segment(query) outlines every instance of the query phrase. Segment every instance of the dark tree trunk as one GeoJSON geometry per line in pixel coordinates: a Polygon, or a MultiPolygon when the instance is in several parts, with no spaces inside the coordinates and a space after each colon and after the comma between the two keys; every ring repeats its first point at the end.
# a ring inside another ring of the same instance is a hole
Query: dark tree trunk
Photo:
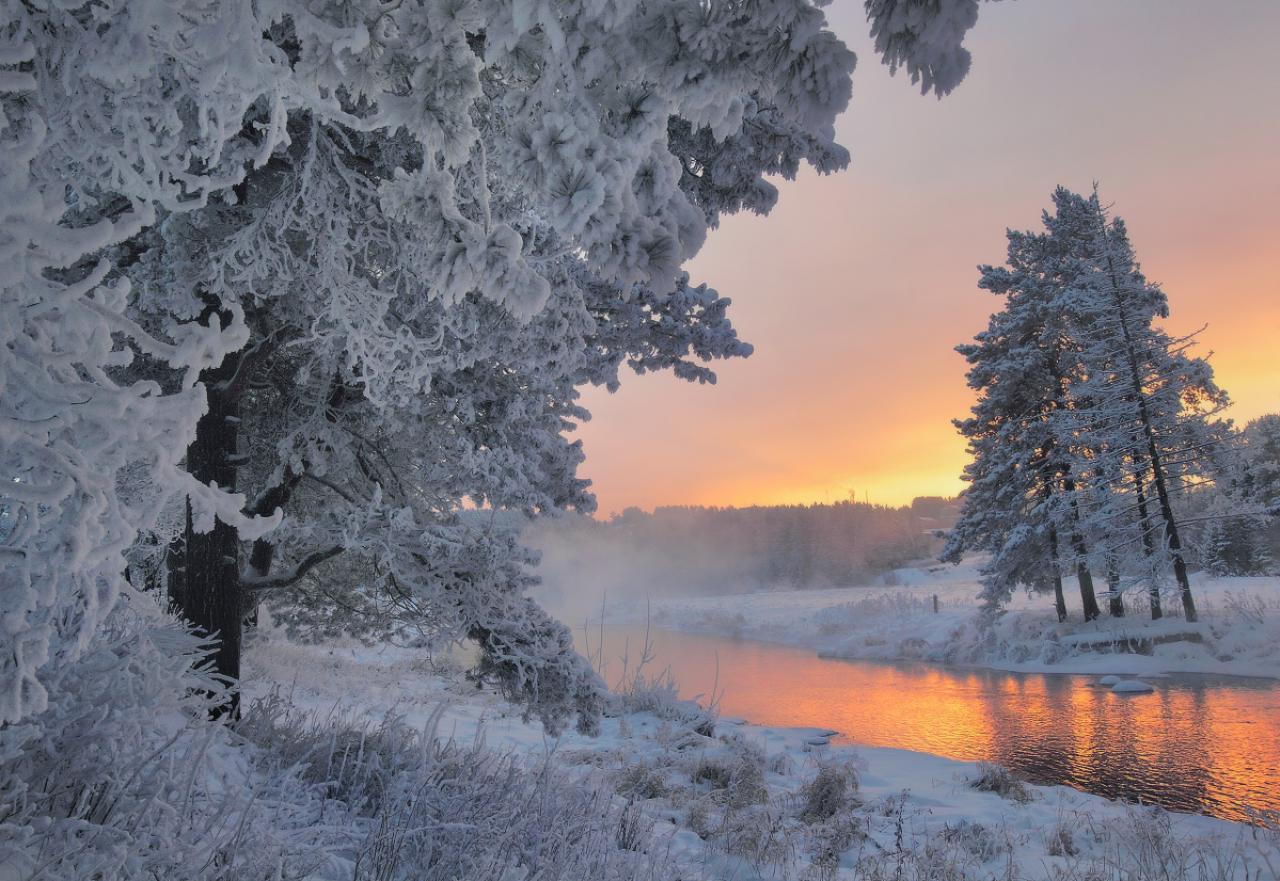
{"type": "Polygon", "coordinates": [[[1165,521],[1165,534],[1166,542],[1173,560],[1174,573],[1178,584],[1185,618],[1189,622],[1197,622],[1198,616],[1191,590],[1185,561],[1182,552],[1182,547],[1173,512],[1158,452],[1153,436],[1149,433],[1148,441],[1153,475],[1162,517],[1165,521]]]}
{"type": "Polygon", "coordinates": [[[1139,369],[1135,343],[1128,324],[1126,311],[1113,261],[1109,253],[1107,260],[1130,370],[1131,389],[1138,408],[1139,419],[1146,442],[1152,479],[1156,489],[1161,515],[1165,523],[1165,540],[1173,560],[1175,576],[1178,583],[1185,617],[1188,622],[1196,622],[1198,617],[1192,595],[1181,543],[1168,492],[1165,474],[1139,369]]]}
{"type": "MultiPolygon", "coordinates": [[[[1085,621],[1094,621],[1102,615],[1097,600],[1092,575],[1087,562],[1087,550],[1082,534],[1073,530],[1070,539],[1071,547],[1076,556],[1076,569],[1085,621]]],[[[1075,487],[1074,479],[1069,475],[1063,477],[1063,490],[1069,496],[1073,523],[1079,520],[1078,508],[1074,497],[1075,487]]]]}
{"type": "MultiPolygon", "coordinates": [[[[218,638],[217,648],[211,659],[215,673],[231,685],[230,702],[214,710],[214,716],[238,720],[241,640],[243,610],[240,577],[240,541],[235,529],[218,519],[210,532],[197,532],[194,528],[191,505],[188,499],[185,528],[176,557],[179,565],[171,569],[170,596],[181,615],[206,634],[218,638]]],[[[202,372],[209,408],[197,424],[196,437],[187,450],[187,470],[197,480],[206,485],[211,481],[224,490],[235,492],[239,413],[239,395],[233,380],[242,357],[230,355],[221,366],[202,372]]]]}
{"type": "Polygon", "coordinates": [[[1112,617],[1123,617],[1125,612],[1121,590],[1121,581],[1116,558],[1113,554],[1107,553],[1107,577],[1109,593],[1109,612],[1112,617]]]}
{"type": "MultiPolygon", "coordinates": [[[[1067,610],[1063,588],[1060,560],[1060,551],[1056,527],[1050,523],[1048,532],[1051,572],[1054,588],[1055,609],[1059,624],[1067,621],[1067,610]]],[[[1039,471],[1041,480],[1041,496],[1047,505],[1054,491],[1054,480],[1049,458],[1053,448],[1052,441],[1048,441],[1039,451],[1040,459],[1039,471]]]]}
{"type": "Polygon", "coordinates": [[[1084,618],[1086,622],[1095,620],[1101,616],[1101,611],[1097,601],[1092,575],[1085,558],[1087,552],[1082,538],[1078,533],[1072,535],[1072,546],[1077,558],[1077,575],[1084,612],[1084,618]]]}
{"type": "Polygon", "coordinates": [[[1141,469],[1137,469],[1134,475],[1136,494],[1144,552],[1148,565],[1150,581],[1149,590],[1149,599],[1152,620],[1159,620],[1162,616],[1162,609],[1159,583],[1155,569],[1154,561],[1155,551],[1152,532],[1153,526],[1150,521],[1141,469]]]}
{"type": "Polygon", "coordinates": [[[1056,528],[1050,526],[1049,535],[1052,575],[1054,587],[1055,607],[1059,624],[1067,621],[1067,612],[1060,566],[1059,561],[1059,552],[1056,528]]]}

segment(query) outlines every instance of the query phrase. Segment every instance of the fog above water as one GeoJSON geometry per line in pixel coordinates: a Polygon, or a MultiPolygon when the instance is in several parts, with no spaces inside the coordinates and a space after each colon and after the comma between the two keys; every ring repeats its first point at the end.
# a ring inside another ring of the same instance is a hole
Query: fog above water
{"type": "Polygon", "coordinates": [[[575,629],[589,618],[598,619],[611,605],[643,603],[647,599],[878,584],[893,569],[935,557],[941,545],[933,532],[949,525],[955,513],[951,501],[940,499],[918,499],[909,507],[896,508],[849,502],[825,505],[734,508],[664,507],[650,514],[633,508],[607,522],[574,515],[535,521],[523,538],[543,555],[537,571],[543,582],[533,593],[547,608],[575,629]]]}

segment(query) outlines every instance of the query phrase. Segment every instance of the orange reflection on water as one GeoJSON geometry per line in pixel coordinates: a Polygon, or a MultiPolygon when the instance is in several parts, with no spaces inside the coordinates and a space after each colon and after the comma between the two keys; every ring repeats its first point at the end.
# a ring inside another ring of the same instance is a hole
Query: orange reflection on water
{"type": "MultiPolygon", "coordinates": [[[[840,731],[837,741],[918,750],[958,759],[996,761],[1039,783],[1061,783],[1107,796],[1236,819],[1244,818],[1250,809],[1280,810],[1280,687],[1273,681],[1218,677],[1175,677],[1154,681],[1158,690],[1146,695],[1119,695],[1096,685],[1092,677],[1003,673],[995,671],[821,659],[808,651],[748,641],[654,631],[657,665],[670,667],[685,696],[721,694],[721,713],[768,725],[819,727],[840,731]]],[[[642,632],[620,630],[606,636],[606,648],[641,644],[642,632]]]]}

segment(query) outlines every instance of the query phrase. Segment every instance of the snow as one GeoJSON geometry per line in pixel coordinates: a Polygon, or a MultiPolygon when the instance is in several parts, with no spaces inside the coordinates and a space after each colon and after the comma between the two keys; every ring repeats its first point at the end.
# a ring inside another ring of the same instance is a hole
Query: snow
{"type": "Polygon", "coordinates": [[[1154,623],[1135,611],[1129,616],[1084,623],[1073,601],[1078,602],[1074,581],[1066,581],[1070,620],[1057,623],[1051,597],[1016,594],[988,634],[978,627],[979,558],[968,558],[958,566],[928,564],[895,573],[893,585],[655,599],[611,609],[610,616],[640,621],[648,613],[660,627],[809,648],[826,657],[885,660],[920,660],[1023,672],[1054,672],[1132,677],[1177,673],[1204,673],[1280,678],[1280,577],[1209,577],[1194,573],[1191,580],[1202,619],[1193,625],[1171,614],[1154,623]],[[933,613],[933,596],[938,596],[939,612],[933,613]]]}
{"type": "Polygon", "coordinates": [[[1243,859],[1223,876],[1244,878],[1244,865],[1262,872],[1262,859],[1280,858],[1280,841],[1251,834],[1247,826],[1202,816],[1171,814],[1113,802],[1064,787],[1030,786],[1013,781],[1005,796],[973,788],[973,779],[992,779],[992,768],[906,750],[830,745],[830,729],[767,727],[723,719],[709,738],[681,724],[678,712],[629,712],[624,699],[608,713],[598,738],[571,732],[552,738],[488,690],[479,690],[458,676],[459,659],[391,647],[297,645],[277,631],[255,637],[247,653],[250,698],[278,691],[303,709],[364,713],[375,719],[393,711],[414,726],[434,724],[442,735],[470,743],[477,739],[532,765],[551,758],[585,779],[600,781],[640,807],[654,824],[650,834],[694,877],[774,878],[800,877],[824,864],[831,878],[862,877],[886,860],[909,861],[922,878],[948,866],[963,878],[1001,877],[1008,866],[1024,879],[1056,878],[1089,865],[1137,866],[1147,841],[1157,840],[1156,847],[1243,859]],[[805,812],[816,803],[819,780],[856,780],[855,789],[829,818],[816,821],[805,812]],[[840,817],[858,834],[843,834],[840,817]],[[823,843],[836,849],[824,856],[823,843]]]}
{"type": "Polygon", "coordinates": [[[1112,686],[1111,691],[1116,693],[1139,694],[1144,694],[1154,692],[1154,687],[1144,681],[1133,679],[1125,679],[1117,682],[1112,686]]]}

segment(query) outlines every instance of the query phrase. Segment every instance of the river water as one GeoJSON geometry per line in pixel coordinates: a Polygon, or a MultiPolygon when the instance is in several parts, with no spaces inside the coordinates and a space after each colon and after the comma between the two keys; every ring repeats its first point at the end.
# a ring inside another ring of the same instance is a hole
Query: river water
{"type": "MultiPolygon", "coordinates": [[[[1090,676],[1024,674],[912,664],[823,659],[809,651],[777,645],[655,629],[650,633],[656,657],[650,669],[670,668],[685,697],[720,695],[720,714],[766,725],[822,727],[840,732],[833,742],[911,749],[963,760],[987,760],[1006,765],[1033,782],[1067,785],[1100,795],[1233,819],[1246,819],[1252,810],[1280,811],[1280,684],[1276,680],[1184,675],[1148,679],[1157,688],[1152,694],[1114,695],[1090,676]]],[[[609,628],[604,633],[606,673],[611,685],[622,669],[624,647],[634,664],[644,637],[644,628],[609,628]]]]}

